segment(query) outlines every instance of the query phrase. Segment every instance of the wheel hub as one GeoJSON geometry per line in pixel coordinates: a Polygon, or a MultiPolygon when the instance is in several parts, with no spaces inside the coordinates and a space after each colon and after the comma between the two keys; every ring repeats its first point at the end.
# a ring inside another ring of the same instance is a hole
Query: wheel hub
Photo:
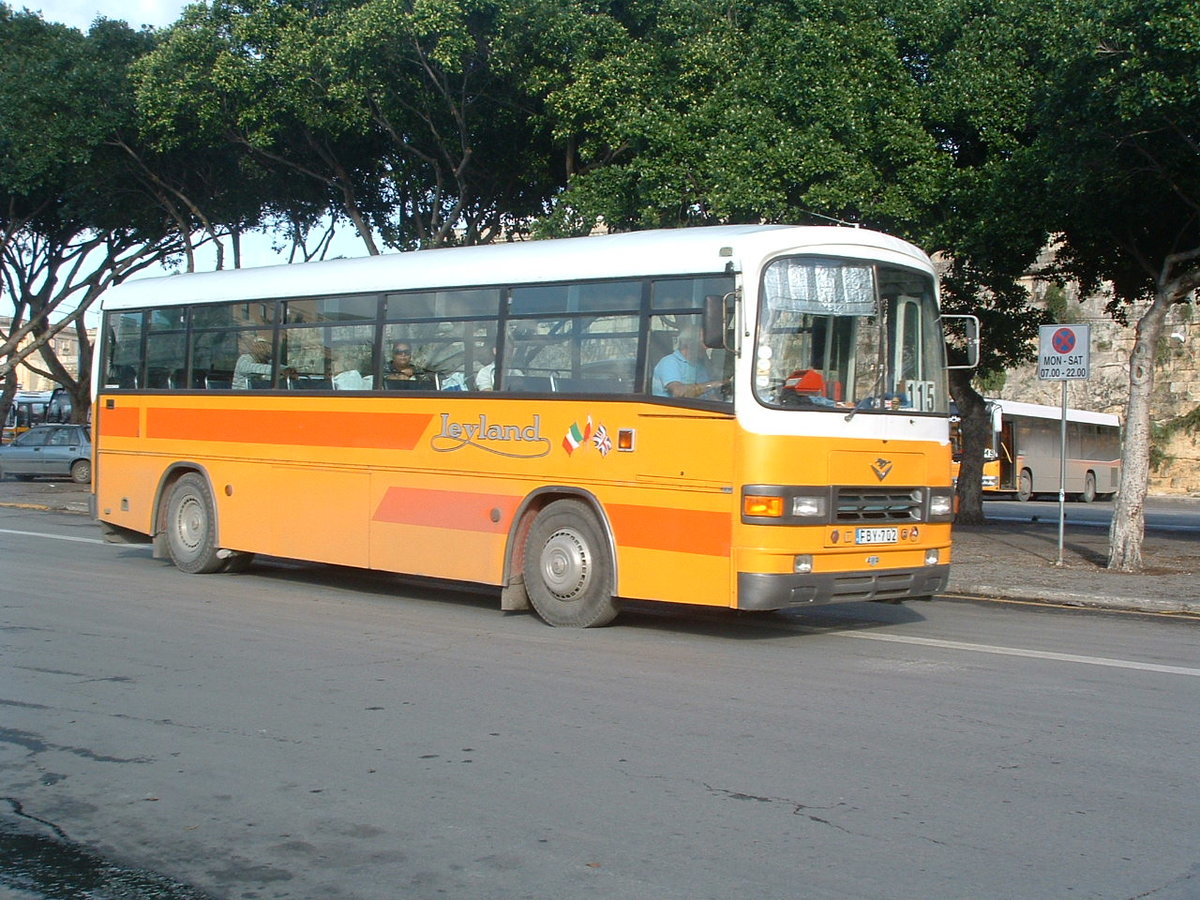
{"type": "Polygon", "coordinates": [[[191,549],[198,546],[205,530],[205,526],[203,512],[199,504],[194,499],[189,499],[179,509],[177,520],[177,534],[182,543],[191,549]]]}
{"type": "Polygon", "coordinates": [[[558,600],[568,601],[575,599],[585,591],[591,575],[591,565],[586,545],[574,531],[564,529],[553,534],[544,545],[541,556],[541,565],[544,583],[558,600]]]}

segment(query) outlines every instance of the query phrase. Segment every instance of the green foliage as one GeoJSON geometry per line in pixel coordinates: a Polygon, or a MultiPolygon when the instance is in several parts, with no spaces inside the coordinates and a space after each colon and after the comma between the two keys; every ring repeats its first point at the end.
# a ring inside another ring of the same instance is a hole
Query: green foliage
{"type": "Polygon", "coordinates": [[[613,16],[627,35],[623,44],[594,45],[604,58],[561,59],[558,67],[570,74],[551,85],[546,104],[558,118],[557,137],[569,141],[575,156],[569,190],[558,199],[576,215],[619,229],[743,221],[818,221],[821,215],[866,222],[886,229],[911,222],[935,194],[949,167],[919,122],[917,90],[897,52],[894,40],[873,3],[815,2],[801,7],[785,2],[729,3],[679,1],[614,8],[613,16]]]}
{"type": "Polygon", "coordinates": [[[1004,389],[1007,379],[1007,373],[1004,369],[977,375],[975,382],[977,390],[984,396],[997,397],[1004,389]]]}
{"type": "Polygon", "coordinates": [[[1157,0],[1150,8],[1134,0],[1062,0],[1054,6],[1062,27],[1046,60],[1048,83],[1037,99],[1032,120],[1038,136],[1028,147],[1026,164],[1044,171],[1052,226],[1063,235],[1057,260],[1061,272],[1080,281],[1085,293],[1108,281],[1114,288],[1113,310],[1166,291],[1171,302],[1185,302],[1200,280],[1195,252],[1200,250],[1200,168],[1196,164],[1195,122],[1200,121],[1200,20],[1188,0],[1157,0]]]}
{"type": "Polygon", "coordinates": [[[1069,324],[1079,322],[1078,312],[1070,301],[1064,288],[1057,284],[1052,284],[1046,289],[1043,299],[1048,317],[1054,323],[1069,324]]]}
{"type": "Polygon", "coordinates": [[[514,4],[489,0],[329,0],[316,7],[303,0],[216,0],[208,6],[193,6],[139,68],[139,99],[148,132],[163,149],[197,134],[211,148],[226,142],[244,155],[245,165],[272,184],[277,208],[290,214],[298,203],[302,219],[312,220],[308,208],[332,211],[350,220],[373,252],[376,233],[391,247],[410,248],[488,241],[540,214],[563,179],[553,174],[549,125],[540,112],[540,98],[525,93],[523,57],[512,55],[525,46],[511,34],[528,26],[514,4]]]}
{"type": "Polygon", "coordinates": [[[1152,425],[1149,453],[1150,466],[1154,470],[1161,473],[1174,461],[1174,457],[1167,453],[1166,447],[1176,434],[1200,434],[1200,405],[1189,412],[1164,423],[1152,425]]]}

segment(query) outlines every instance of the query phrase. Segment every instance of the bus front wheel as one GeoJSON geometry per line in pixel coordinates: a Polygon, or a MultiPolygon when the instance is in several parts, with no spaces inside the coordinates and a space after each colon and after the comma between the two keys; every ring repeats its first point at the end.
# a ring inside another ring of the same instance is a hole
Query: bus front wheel
{"type": "Polygon", "coordinates": [[[217,572],[227,563],[217,555],[214,505],[204,477],[196,473],[188,473],[179,479],[171,491],[167,507],[166,532],[169,555],[177,568],[188,574],[207,574],[217,572]]]}
{"type": "Polygon", "coordinates": [[[1032,499],[1033,495],[1032,474],[1030,470],[1024,468],[1019,475],[1017,495],[1018,500],[1022,502],[1026,502],[1032,499]]]}
{"type": "Polygon", "coordinates": [[[524,550],[523,575],[530,601],[538,615],[550,625],[564,627],[593,627],[609,624],[619,611],[614,592],[613,566],[601,526],[585,504],[575,500],[559,500],[551,503],[537,515],[529,532],[524,550]]]}

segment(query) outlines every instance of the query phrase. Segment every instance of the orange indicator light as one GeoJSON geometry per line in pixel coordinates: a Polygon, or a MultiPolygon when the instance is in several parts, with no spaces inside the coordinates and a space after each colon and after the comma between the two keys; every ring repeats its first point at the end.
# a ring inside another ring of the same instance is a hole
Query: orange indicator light
{"type": "Polygon", "coordinates": [[[744,512],[746,516],[755,517],[783,517],[783,498],[776,496],[763,496],[745,495],[744,500],[744,512]]]}

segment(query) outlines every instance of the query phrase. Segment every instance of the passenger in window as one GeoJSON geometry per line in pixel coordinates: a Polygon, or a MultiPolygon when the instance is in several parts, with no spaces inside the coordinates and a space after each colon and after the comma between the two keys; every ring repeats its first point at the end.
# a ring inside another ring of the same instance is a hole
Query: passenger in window
{"type": "Polygon", "coordinates": [[[385,369],[384,376],[385,381],[431,381],[432,377],[430,373],[416,366],[412,358],[412,347],[408,342],[398,341],[393,344],[391,358],[385,369]]]}
{"type": "MultiPolygon", "coordinates": [[[[249,390],[251,376],[265,376],[269,378],[272,372],[271,353],[271,346],[266,339],[256,336],[251,340],[247,350],[240,355],[236,361],[232,383],[233,389],[249,390]]],[[[296,370],[287,367],[282,373],[287,376],[294,375],[296,370]]]]}
{"type": "Polygon", "coordinates": [[[712,379],[708,369],[708,356],[697,324],[688,322],[681,327],[677,336],[676,350],[659,361],[653,370],[652,393],[656,396],[684,398],[720,399],[720,392],[727,382],[712,379]]]}
{"type": "Polygon", "coordinates": [[[493,345],[491,349],[491,356],[490,361],[479,369],[475,376],[475,386],[478,391],[493,391],[495,386],[495,371],[496,367],[495,356],[496,349],[493,345]]]}

